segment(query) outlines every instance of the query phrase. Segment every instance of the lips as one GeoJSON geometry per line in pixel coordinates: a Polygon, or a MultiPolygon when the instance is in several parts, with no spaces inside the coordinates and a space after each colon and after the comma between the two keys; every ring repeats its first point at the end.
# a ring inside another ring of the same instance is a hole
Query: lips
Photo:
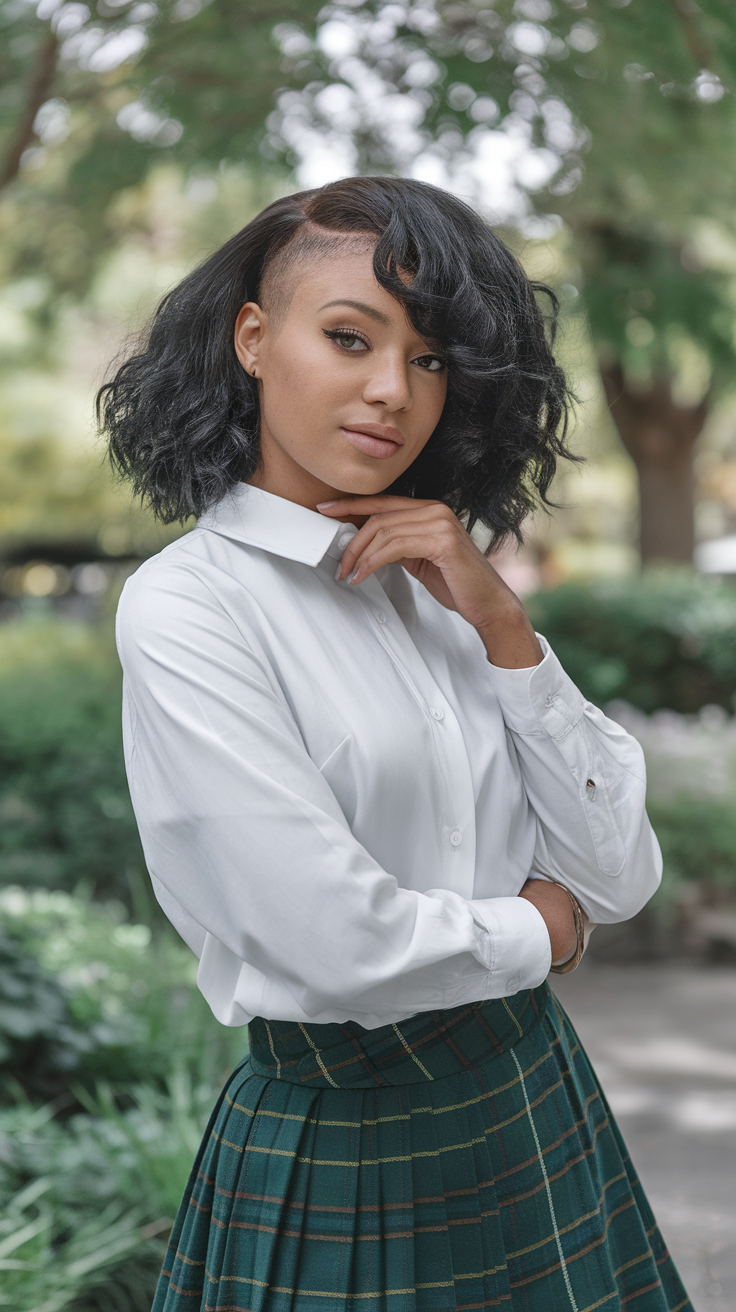
{"type": "Polygon", "coordinates": [[[343,426],[341,430],[348,441],[358,450],[374,458],[381,459],[388,458],[396,453],[404,443],[404,436],[396,429],[389,426],[369,423],[353,426],[343,426]]]}

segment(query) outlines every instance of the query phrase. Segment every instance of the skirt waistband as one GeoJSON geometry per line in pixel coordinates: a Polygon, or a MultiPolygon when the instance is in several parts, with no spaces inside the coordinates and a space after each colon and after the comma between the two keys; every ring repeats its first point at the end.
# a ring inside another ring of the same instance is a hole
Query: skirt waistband
{"type": "Polygon", "coordinates": [[[308,1024],[254,1018],[249,1025],[251,1069],[257,1074],[312,1088],[371,1088],[416,1083],[446,1078],[483,1065],[514,1047],[543,1018],[549,997],[547,984],[509,997],[460,1006],[446,1010],[419,1013],[398,1023],[367,1030],[354,1020],[339,1024],[308,1024]]]}

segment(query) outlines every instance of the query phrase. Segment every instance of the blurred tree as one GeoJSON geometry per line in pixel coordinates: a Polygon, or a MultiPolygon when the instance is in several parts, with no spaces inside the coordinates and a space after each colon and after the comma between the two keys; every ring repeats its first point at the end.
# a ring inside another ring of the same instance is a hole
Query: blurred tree
{"type": "Polygon", "coordinates": [[[86,3],[40,0],[37,6],[18,0],[0,0],[0,187],[11,190],[5,205],[6,271],[16,274],[43,269],[57,291],[79,293],[88,283],[99,256],[117,237],[109,217],[111,201],[123,191],[140,183],[164,151],[191,169],[212,169],[224,162],[266,162],[259,148],[275,91],[291,78],[300,81],[298,63],[284,73],[282,52],[272,33],[279,21],[313,22],[321,5],[315,0],[214,0],[164,0],[129,4],[124,0],[99,0],[94,16],[86,3]]]}
{"type": "MultiPolygon", "coordinates": [[[[335,5],[322,16],[322,78],[344,87],[353,99],[336,103],[333,121],[363,107],[354,131],[359,168],[384,167],[393,140],[395,165],[406,168],[411,153],[423,152],[422,176],[453,175],[470,191],[473,173],[461,171],[490,129],[516,146],[517,184],[540,215],[554,210],[567,224],[612,415],[640,476],[643,559],[690,560],[693,543],[692,452],[712,397],[730,381],[735,363],[733,249],[721,263],[708,248],[715,226],[733,235],[736,191],[732,162],[736,145],[736,29],[728,0],[672,0],[658,5],[636,0],[501,0],[492,7],[483,0],[411,0],[403,6],[375,0],[360,7],[335,5]],[[393,107],[392,122],[364,107],[363,88],[371,75],[393,107]],[[412,143],[395,132],[398,98],[409,108],[402,120],[416,125],[412,143]]],[[[330,98],[318,88],[312,95],[314,121],[330,121],[330,98]]],[[[295,107],[286,103],[285,130],[298,143],[295,107]]],[[[487,156],[485,191],[493,195],[487,156]]],[[[304,117],[309,88],[298,110],[304,117]]]]}

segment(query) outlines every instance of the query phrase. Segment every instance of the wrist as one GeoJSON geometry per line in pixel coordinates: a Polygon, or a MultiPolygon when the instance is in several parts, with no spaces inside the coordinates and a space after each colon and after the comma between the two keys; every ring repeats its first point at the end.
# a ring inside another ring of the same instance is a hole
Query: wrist
{"type": "Polygon", "coordinates": [[[553,963],[564,962],[573,957],[576,951],[578,935],[574,905],[568,890],[558,884],[545,881],[529,880],[524,886],[518,896],[531,902],[541,914],[548,932],[553,963]]]}
{"type": "Polygon", "coordinates": [[[483,642],[490,662],[500,668],[522,669],[534,667],[542,662],[544,653],[531,623],[520,602],[514,596],[514,603],[500,606],[474,626],[483,642]]]}

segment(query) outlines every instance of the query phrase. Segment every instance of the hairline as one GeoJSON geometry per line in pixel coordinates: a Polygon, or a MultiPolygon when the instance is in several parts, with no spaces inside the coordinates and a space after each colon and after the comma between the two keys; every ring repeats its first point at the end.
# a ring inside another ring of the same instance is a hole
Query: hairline
{"type": "Polygon", "coordinates": [[[309,260],[318,261],[335,252],[336,248],[344,252],[357,251],[368,251],[375,248],[380,234],[363,231],[338,231],[325,228],[306,218],[288,242],[265,260],[257,293],[258,304],[267,312],[273,324],[279,324],[286,315],[296,290],[296,281],[288,276],[295,266],[309,260]]]}

